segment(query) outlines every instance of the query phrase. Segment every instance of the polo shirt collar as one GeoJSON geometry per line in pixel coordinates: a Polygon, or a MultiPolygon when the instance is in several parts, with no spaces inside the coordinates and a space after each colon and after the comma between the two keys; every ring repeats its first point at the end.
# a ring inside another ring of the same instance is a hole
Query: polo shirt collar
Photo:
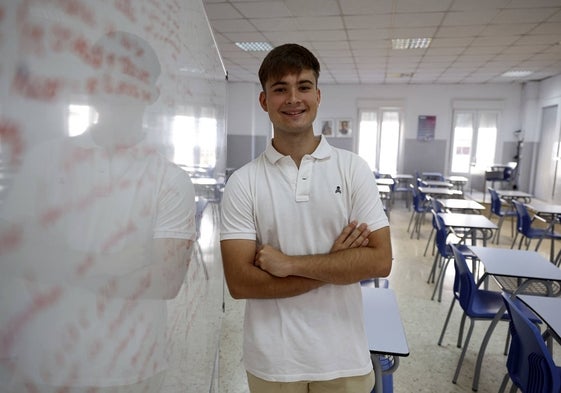
{"type": "MultiPolygon", "coordinates": [[[[318,160],[328,158],[331,154],[332,148],[327,141],[327,139],[322,135],[320,135],[320,142],[316,149],[309,155],[318,160]]],[[[268,161],[269,161],[273,164],[277,163],[281,159],[286,156],[276,150],[273,146],[273,140],[271,139],[268,144],[264,153],[268,161]]]]}

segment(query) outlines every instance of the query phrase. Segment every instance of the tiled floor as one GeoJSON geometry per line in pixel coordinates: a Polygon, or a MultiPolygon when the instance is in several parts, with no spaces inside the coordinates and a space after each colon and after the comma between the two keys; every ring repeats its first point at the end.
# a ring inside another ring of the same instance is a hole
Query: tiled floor
{"type": "MultiPolygon", "coordinates": [[[[438,338],[451,301],[451,287],[453,279],[453,267],[449,268],[445,283],[442,302],[430,301],[433,285],[426,282],[434,258],[429,252],[425,258],[423,254],[431,226],[429,218],[424,225],[420,239],[411,240],[406,230],[411,213],[406,209],[403,201],[396,201],[391,213],[391,221],[392,241],[395,260],[390,278],[390,285],[396,293],[411,353],[409,357],[401,358],[399,367],[393,376],[394,393],[426,392],[437,393],[471,392],[474,365],[482,338],[488,325],[485,321],[477,321],[471,341],[457,385],[451,382],[461,349],[456,347],[456,341],[461,313],[457,303],[442,346],[437,345],[438,338]]],[[[242,362],[241,342],[244,301],[235,301],[226,293],[226,303],[221,340],[219,393],[248,393],[242,362]]],[[[507,323],[500,323],[493,335],[485,356],[479,387],[479,393],[497,392],[506,370],[505,366],[506,358],[503,354],[507,329],[507,323]]],[[[500,247],[510,247],[510,222],[505,221],[501,236],[500,247]]],[[[547,257],[548,246],[542,245],[540,251],[547,257]]]]}

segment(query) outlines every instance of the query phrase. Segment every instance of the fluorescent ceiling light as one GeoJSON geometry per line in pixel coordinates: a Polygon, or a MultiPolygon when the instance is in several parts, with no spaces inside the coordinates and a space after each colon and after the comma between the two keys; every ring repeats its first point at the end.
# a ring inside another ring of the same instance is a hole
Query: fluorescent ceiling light
{"type": "Polygon", "coordinates": [[[267,42],[236,42],[235,45],[239,47],[241,49],[245,51],[259,52],[260,51],[269,51],[273,49],[273,47],[267,42]]]}
{"type": "Polygon", "coordinates": [[[532,71],[522,70],[511,70],[513,71],[508,71],[502,74],[501,76],[506,77],[513,77],[515,78],[520,77],[524,77],[532,74],[533,73],[532,71]]]}
{"type": "Polygon", "coordinates": [[[397,38],[392,40],[392,49],[398,49],[396,50],[407,49],[424,49],[428,48],[431,42],[432,38],[397,38]]]}

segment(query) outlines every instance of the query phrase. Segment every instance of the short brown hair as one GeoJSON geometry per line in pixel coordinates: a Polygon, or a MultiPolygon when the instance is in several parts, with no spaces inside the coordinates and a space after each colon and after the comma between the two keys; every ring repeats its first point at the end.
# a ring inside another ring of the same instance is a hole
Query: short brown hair
{"type": "Polygon", "coordinates": [[[306,48],[298,44],[288,43],[276,47],[266,55],[261,65],[258,73],[260,82],[264,91],[267,80],[271,78],[281,77],[289,73],[299,73],[306,69],[311,69],[315,76],[317,85],[320,72],[320,64],[316,57],[306,48]]]}

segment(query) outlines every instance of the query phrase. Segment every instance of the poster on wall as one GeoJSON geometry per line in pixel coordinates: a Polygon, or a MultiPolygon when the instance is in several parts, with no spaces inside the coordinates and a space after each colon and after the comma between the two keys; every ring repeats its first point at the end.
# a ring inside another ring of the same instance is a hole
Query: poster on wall
{"type": "Polygon", "coordinates": [[[333,123],[335,122],[331,119],[322,119],[320,122],[322,135],[324,135],[330,137],[334,136],[333,123]]]}
{"type": "Polygon", "coordinates": [[[340,119],[338,122],[337,132],[337,136],[340,137],[351,137],[352,133],[351,120],[349,119],[340,119]]]}
{"type": "Polygon", "coordinates": [[[420,115],[418,118],[418,126],[417,139],[420,141],[430,141],[434,140],[436,120],[436,116],[430,115],[420,115]]]}

